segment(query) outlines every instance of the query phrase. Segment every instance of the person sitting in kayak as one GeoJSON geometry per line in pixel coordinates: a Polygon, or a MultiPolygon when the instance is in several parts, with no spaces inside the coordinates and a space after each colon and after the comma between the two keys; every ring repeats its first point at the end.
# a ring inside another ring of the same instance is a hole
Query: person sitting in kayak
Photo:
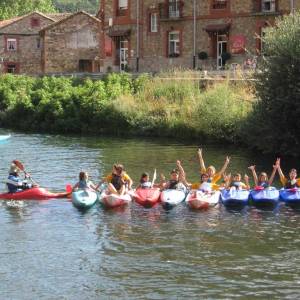
{"type": "Polygon", "coordinates": [[[8,179],[7,177],[6,183],[8,190],[9,193],[13,193],[21,191],[27,189],[32,188],[32,184],[27,182],[27,178],[30,178],[30,175],[26,173],[25,178],[23,179],[20,178],[19,173],[21,171],[13,162],[10,167],[9,174],[8,179]]]}
{"type": "Polygon", "coordinates": [[[289,179],[287,179],[283,173],[281,168],[280,165],[280,159],[277,159],[278,171],[280,178],[280,180],[284,188],[287,189],[300,188],[300,178],[297,178],[297,170],[295,169],[294,168],[289,171],[289,179]]]}
{"type": "Polygon", "coordinates": [[[113,164],[112,174],[108,175],[104,180],[108,183],[108,188],[109,192],[115,194],[120,195],[124,195],[127,191],[131,189],[133,181],[125,171],[124,166],[120,164],[113,164]]]}
{"type": "MultiPolygon", "coordinates": [[[[224,165],[223,166],[219,172],[216,172],[216,170],[214,166],[210,165],[210,166],[206,168],[205,165],[202,153],[202,149],[200,147],[198,150],[198,155],[200,166],[200,174],[207,173],[209,176],[208,182],[211,182],[214,189],[218,189],[218,187],[217,183],[222,177],[222,176],[226,170],[230,162],[230,158],[228,155],[225,159],[224,165]]],[[[193,184],[193,188],[196,188],[195,184],[194,186],[193,184]]]]}
{"type": "Polygon", "coordinates": [[[241,180],[241,174],[239,173],[235,173],[232,177],[229,174],[225,180],[226,181],[225,188],[228,189],[232,189],[241,190],[245,189],[249,190],[250,188],[249,182],[249,178],[247,174],[245,174],[244,178],[245,182],[244,184],[241,180]]]}
{"type": "Polygon", "coordinates": [[[166,182],[165,177],[162,173],[161,176],[161,182],[160,186],[162,190],[170,189],[174,189],[181,190],[186,188],[185,184],[185,174],[183,169],[179,160],[176,163],[178,168],[176,169],[171,170],[170,175],[170,179],[167,181],[166,182]]]}
{"type": "Polygon", "coordinates": [[[97,191],[98,189],[98,187],[94,185],[92,181],[89,180],[89,176],[87,172],[81,171],[79,174],[79,181],[73,186],[72,191],[74,191],[80,189],[91,189],[97,191]]]}
{"type": "Polygon", "coordinates": [[[267,188],[271,186],[273,182],[278,167],[275,162],[275,165],[273,165],[273,170],[269,180],[266,172],[261,172],[258,177],[255,169],[255,165],[249,166],[248,169],[250,169],[252,172],[255,185],[256,188],[267,188]]]}
{"type": "Polygon", "coordinates": [[[152,186],[152,182],[150,181],[150,177],[148,173],[147,172],[143,172],[145,173],[142,173],[139,184],[136,188],[136,189],[140,188],[144,189],[147,188],[151,188],[152,186]]]}

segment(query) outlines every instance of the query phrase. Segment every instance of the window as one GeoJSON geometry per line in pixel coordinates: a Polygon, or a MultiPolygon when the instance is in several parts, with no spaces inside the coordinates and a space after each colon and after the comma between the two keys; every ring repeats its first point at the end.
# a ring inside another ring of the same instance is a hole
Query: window
{"type": "Polygon", "coordinates": [[[212,7],[214,9],[226,9],[227,7],[227,5],[228,1],[226,0],[213,0],[212,7]]]}
{"type": "Polygon", "coordinates": [[[7,51],[16,51],[17,49],[17,40],[12,38],[8,38],[7,41],[7,51]]]}
{"type": "Polygon", "coordinates": [[[6,68],[7,73],[17,73],[17,65],[12,63],[11,63],[7,65],[7,70],[6,68]]]}
{"type": "Polygon", "coordinates": [[[180,11],[179,6],[180,8],[179,1],[180,0],[169,0],[169,17],[172,18],[176,18],[180,17],[180,11]]]}
{"type": "Polygon", "coordinates": [[[116,0],[118,1],[117,12],[117,16],[125,16],[127,14],[128,6],[128,0],[116,0]]]}
{"type": "Polygon", "coordinates": [[[31,18],[31,25],[32,27],[36,27],[40,26],[40,20],[37,18],[31,18]]]}
{"type": "Polygon", "coordinates": [[[169,32],[168,50],[168,53],[169,57],[178,57],[180,54],[180,33],[177,31],[171,31],[173,32],[169,32]]]}
{"type": "Polygon", "coordinates": [[[262,12],[275,12],[276,10],[276,0],[262,0],[262,12]]]}
{"type": "Polygon", "coordinates": [[[156,13],[151,13],[150,16],[150,32],[154,32],[154,33],[158,32],[158,27],[157,18],[158,14],[156,13]]]}

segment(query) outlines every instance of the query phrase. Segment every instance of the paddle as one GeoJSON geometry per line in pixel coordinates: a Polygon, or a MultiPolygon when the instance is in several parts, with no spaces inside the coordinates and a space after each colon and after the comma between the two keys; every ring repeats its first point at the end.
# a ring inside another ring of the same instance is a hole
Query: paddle
{"type": "Polygon", "coordinates": [[[153,178],[151,184],[151,188],[152,188],[156,179],[157,175],[156,168],[154,171],[153,178]]]}
{"type": "Polygon", "coordinates": [[[35,181],[34,181],[30,175],[31,174],[29,174],[25,171],[25,167],[24,166],[21,162],[17,160],[13,160],[13,162],[20,170],[24,172],[25,176],[29,176],[27,177],[32,181],[33,185],[39,186],[38,185],[35,181]]]}

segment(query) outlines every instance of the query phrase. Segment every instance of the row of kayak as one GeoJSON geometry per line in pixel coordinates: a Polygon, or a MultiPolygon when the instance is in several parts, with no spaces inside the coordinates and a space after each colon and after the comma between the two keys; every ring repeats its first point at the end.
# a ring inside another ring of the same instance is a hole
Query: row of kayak
{"type": "Polygon", "coordinates": [[[280,200],[291,206],[300,206],[300,189],[292,190],[278,190],[274,188],[270,188],[258,191],[254,190],[250,191],[246,190],[228,190],[216,191],[209,193],[198,191],[166,190],[161,192],[159,189],[151,188],[149,189],[138,189],[121,196],[119,195],[111,194],[106,191],[104,191],[100,194],[90,190],[80,190],[72,193],[72,201],[75,206],[82,208],[86,208],[92,206],[98,199],[105,207],[112,208],[122,206],[130,203],[133,199],[142,206],[149,208],[160,202],[165,209],[170,209],[175,206],[184,201],[193,209],[207,209],[210,207],[216,206],[220,201],[227,207],[243,207],[250,204],[261,206],[275,206],[280,200]]]}
{"type": "MultiPolygon", "coordinates": [[[[184,201],[191,207],[197,209],[205,209],[217,205],[220,201],[226,206],[244,206],[249,204],[260,205],[276,205],[280,200],[292,206],[300,205],[300,189],[280,190],[273,188],[269,188],[261,190],[237,190],[233,189],[229,190],[216,191],[209,193],[194,190],[190,191],[176,190],[167,190],[161,191],[155,188],[148,189],[138,189],[121,196],[112,194],[105,190],[101,194],[91,190],[79,190],[72,193],[72,201],[75,206],[83,208],[87,208],[91,206],[98,200],[105,206],[111,208],[125,205],[134,200],[142,206],[150,208],[160,202],[166,209],[171,208],[184,201]]],[[[40,187],[36,187],[14,193],[4,193],[0,194],[0,199],[17,200],[39,200],[61,198],[65,198],[70,196],[71,192],[64,192],[54,193],[40,187]]]]}

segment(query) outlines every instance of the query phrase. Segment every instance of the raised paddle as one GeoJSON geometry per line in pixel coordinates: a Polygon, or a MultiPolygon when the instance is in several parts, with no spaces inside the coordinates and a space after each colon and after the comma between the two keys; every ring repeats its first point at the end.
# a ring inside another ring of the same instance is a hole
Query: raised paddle
{"type": "Polygon", "coordinates": [[[21,162],[17,160],[13,160],[13,162],[20,170],[24,172],[25,176],[29,176],[27,177],[32,181],[33,185],[39,186],[38,185],[35,181],[34,181],[30,175],[31,174],[29,174],[25,171],[25,167],[24,166],[21,162]]]}

